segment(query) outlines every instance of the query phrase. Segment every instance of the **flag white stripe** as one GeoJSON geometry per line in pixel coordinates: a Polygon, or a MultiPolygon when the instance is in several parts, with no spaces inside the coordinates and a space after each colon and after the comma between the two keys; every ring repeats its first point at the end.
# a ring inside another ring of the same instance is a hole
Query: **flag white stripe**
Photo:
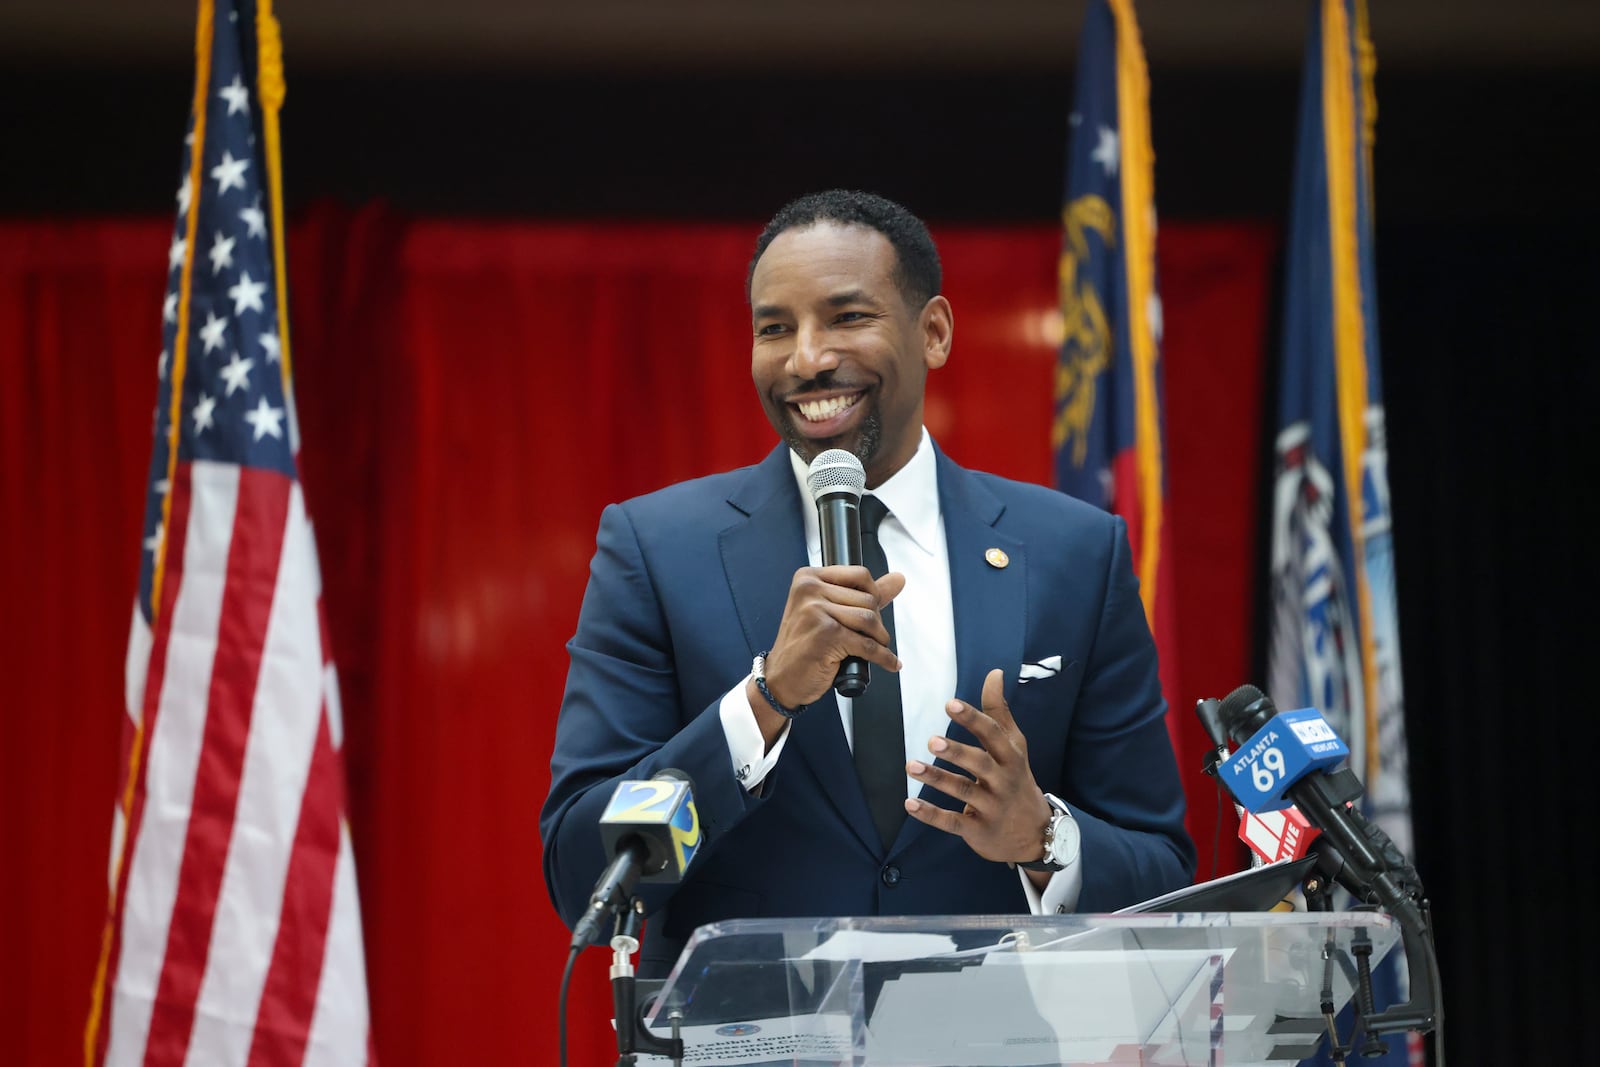
{"type": "Polygon", "coordinates": [[[369,1017],[363,941],[352,849],[347,824],[341,819],[339,849],[331,911],[320,981],[303,1067],[340,1067],[366,1063],[369,1017]]]}
{"type": "Polygon", "coordinates": [[[153,634],[141,611],[136,599],[132,607],[128,652],[125,667],[125,709],[133,725],[137,726],[142,719],[145,686],[153,640],[153,634]]]}
{"type": "Polygon", "coordinates": [[[146,797],[142,821],[133,847],[122,924],[122,945],[112,992],[111,1030],[105,1064],[134,1066],[143,1062],[154,998],[162,969],[187,832],[207,708],[239,480],[237,466],[197,461],[191,468],[192,489],[180,588],[173,609],[158,715],[146,753],[146,797]]]}
{"type": "Polygon", "coordinates": [[[324,670],[324,695],[329,722],[330,742],[335,752],[342,752],[343,730],[343,716],[337,672],[331,658],[326,664],[324,670]]]}
{"type": "MultiPolygon", "coordinates": [[[[128,651],[125,663],[125,711],[129,719],[123,726],[129,737],[142,720],[144,693],[153,641],[153,634],[140,609],[136,598],[132,606],[128,651]]],[[[115,895],[117,874],[121,861],[127,827],[127,820],[122,809],[123,796],[119,793],[115,800],[112,837],[108,860],[108,892],[115,895]]]]}
{"type": "Polygon", "coordinates": [[[236,812],[187,1059],[195,1067],[245,1065],[281,915],[285,885],[322,707],[323,652],[317,615],[312,546],[300,486],[292,486],[281,555],[254,700],[236,812]]]}

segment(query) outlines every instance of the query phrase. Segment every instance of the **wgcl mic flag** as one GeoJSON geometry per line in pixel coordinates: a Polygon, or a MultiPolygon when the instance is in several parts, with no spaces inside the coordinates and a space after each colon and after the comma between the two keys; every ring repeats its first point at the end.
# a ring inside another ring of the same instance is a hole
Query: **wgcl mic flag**
{"type": "Polygon", "coordinates": [[[1173,708],[1176,655],[1164,509],[1162,389],[1160,383],[1161,306],[1155,283],[1155,216],[1146,65],[1131,0],[1093,0],[1087,7],[1081,31],[1063,213],[1063,246],[1057,271],[1063,333],[1058,358],[1052,438],[1056,488],[1120,515],[1125,520],[1145,611],[1159,648],[1163,687],[1173,708]]]}
{"type": "Polygon", "coordinates": [[[85,1040],[85,1064],[361,1065],[370,1058],[362,934],[344,800],[339,701],[324,627],[316,553],[297,470],[297,432],[289,374],[276,117],[283,93],[278,32],[269,7],[246,0],[201,0],[198,18],[195,91],[170,250],[142,562],[128,654],[123,774],[114,821],[109,912],[85,1040]]]}
{"type": "MultiPolygon", "coordinates": [[[[1367,785],[1366,810],[1408,856],[1412,848],[1383,406],[1377,335],[1372,216],[1371,151],[1375,104],[1372,82],[1374,59],[1360,0],[1319,0],[1314,8],[1306,52],[1288,252],[1272,517],[1268,692],[1280,707],[1312,706],[1322,711],[1351,748],[1350,765],[1367,785]]],[[[1377,975],[1379,1008],[1397,999],[1392,964],[1377,975]]],[[[1391,1062],[1406,1063],[1406,1040],[1390,1037],[1391,1062]]]]}

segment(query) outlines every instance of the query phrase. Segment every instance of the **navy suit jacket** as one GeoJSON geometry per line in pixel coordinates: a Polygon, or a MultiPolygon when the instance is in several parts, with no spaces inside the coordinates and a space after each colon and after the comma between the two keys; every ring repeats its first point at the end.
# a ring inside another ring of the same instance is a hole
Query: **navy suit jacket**
{"type": "MultiPolygon", "coordinates": [[[[545,875],[554,904],[571,926],[607,862],[596,824],[617,782],[675,767],[690,774],[705,840],[681,885],[640,887],[649,913],[639,973],[665,973],[697,925],[741,917],[1018,913],[1028,909],[1015,869],[979,858],[961,839],[908,818],[887,852],[877,838],[831,691],[792,722],[786,748],[756,797],[737,782],[719,715],[719,702],[775,638],[795,569],[808,565],[800,494],[783,444],[758,465],[680,484],[605,509],[576,633],[568,645],[570,666],[551,765],[553,784],[541,817],[545,875]]],[[[962,469],[939,452],[937,477],[948,548],[958,661],[956,696],[976,707],[987,671],[1003,668],[1006,698],[1026,739],[1035,781],[1072,806],[1081,829],[1082,911],[1108,911],[1190,884],[1195,853],[1183,826],[1184,800],[1164,720],[1154,647],[1145,621],[1121,520],[1052,490],[962,469]],[[1060,655],[1060,672],[1019,685],[1019,667],[1060,655]],[[1010,557],[1004,569],[985,562],[991,546],[1010,557]]],[[[975,744],[967,730],[951,725],[949,737],[975,744]]],[[[953,808],[951,800],[925,788],[923,798],[953,808]]]]}

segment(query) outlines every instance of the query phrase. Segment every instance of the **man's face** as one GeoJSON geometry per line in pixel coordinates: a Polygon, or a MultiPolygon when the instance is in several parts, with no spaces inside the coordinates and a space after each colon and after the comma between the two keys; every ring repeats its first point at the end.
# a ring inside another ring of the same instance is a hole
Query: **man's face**
{"type": "Polygon", "coordinates": [[[893,276],[897,256],[887,237],[868,227],[825,222],[784,232],[771,242],[754,268],[750,294],[753,317],[752,377],[772,426],[806,463],[828,448],[845,448],[863,460],[869,488],[880,484],[912,458],[920,440],[926,373],[947,359],[951,334],[950,308],[944,297],[935,297],[923,308],[909,308],[893,276]]]}

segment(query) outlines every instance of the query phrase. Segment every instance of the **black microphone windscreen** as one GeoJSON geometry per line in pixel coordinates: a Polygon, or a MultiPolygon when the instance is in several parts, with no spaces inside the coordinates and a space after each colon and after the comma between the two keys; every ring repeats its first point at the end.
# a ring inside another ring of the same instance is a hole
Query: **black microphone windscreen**
{"type": "Polygon", "coordinates": [[[1237,688],[1224,699],[1218,713],[1218,717],[1230,736],[1241,743],[1258,729],[1277,712],[1273,702],[1257,687],[1247,684],[1237,688]]]}
{"type": "Polygon", "coordinates": [[[1218,713],[1219,717],[1224,724],[1230,724],[1247,706],[1264,697],[1262,691],[1254,685],[1246,684],[1237,688],[1224,698],[1218,713]]]}
{"type": "Polygon", "coordinates": [[[664,778],[682,781],[688,784],[691,795],[696,791],[692,777],[682,770],[675,768],[663,768],[653,775],[657,778],[664,778]]]}

